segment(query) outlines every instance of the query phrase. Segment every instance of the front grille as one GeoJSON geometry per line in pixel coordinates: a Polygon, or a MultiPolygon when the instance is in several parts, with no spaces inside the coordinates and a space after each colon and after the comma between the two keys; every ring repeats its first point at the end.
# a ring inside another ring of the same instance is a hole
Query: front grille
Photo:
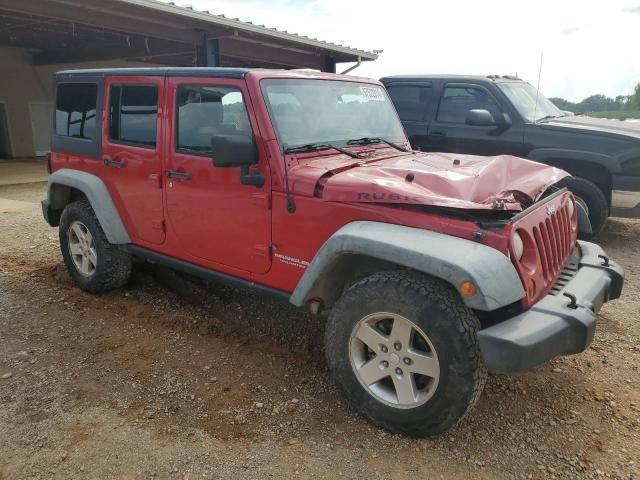
{"type": "Polygon", "coordinates": [[[564,267],[566,260],[570,253],[572,248],[572,238],[570,218],[568,210],[566,206],[559,206],[557,211],[548,214],[548,216],[533,227],[533,234],[537,249],[540,257],[542,269],[542,274],[547,284],[553,282],[564,267]]]}
{"type": "Polygon", "coordinates": [[[577,257],[573,256],[568,261],[565,265],[561,272],[556,281],[549,292],[550,295],[558,295],[577,273],[579,269],[579,261],[577,257]]]}

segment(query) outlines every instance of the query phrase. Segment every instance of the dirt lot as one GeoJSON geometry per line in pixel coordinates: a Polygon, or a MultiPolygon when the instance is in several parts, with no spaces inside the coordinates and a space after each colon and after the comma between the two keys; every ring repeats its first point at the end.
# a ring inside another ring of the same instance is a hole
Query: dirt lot
{"type": "Polygon", "coordinates": [[[365,478],[369,479],[466,478],[639,478],[640,466],[640,327],[638,320],[640,309],[640,221],[613,220],[601,241],[609,253],[625,267],[628,281],[622,299],[604,307],[594,343],[583,355],[557,359],[533,372],[517,376],[491,375],[479,406],[453,433],[436,441],[417,441],[386,434],[353,414],[331,385],[320,349],[321,323],[283,304],[260,299],[238,291],[177,280],[173,274],[139,265],[128,288],[108,295],[90,296],[73,287],[62,265],[56,231],[44,224],[37,203],[45,193],[45,183],[0,187],[0,480],[31,478],[240,478],[365,478]]]}

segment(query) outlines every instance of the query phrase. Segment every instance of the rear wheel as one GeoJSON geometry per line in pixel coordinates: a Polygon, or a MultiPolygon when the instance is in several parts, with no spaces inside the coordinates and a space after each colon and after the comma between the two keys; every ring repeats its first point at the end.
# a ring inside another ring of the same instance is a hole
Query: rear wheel
{"type": "Polygon", "coordinates": [[[334,307],[329,317],[325,337],[325,351],[330,369],[337,386],[357,411],[374,423],[394,432],[420,437],[433,437],[450,430],[468,413],[480,396],[486,379],[486,369],[481,361],[477,335],[479,323],[472,311],[467,308],[449,285],[417,273],[396,271],[377,273],[356,283],[348,289],[334,307]]]}
{"type": "Polygon", "coordinates": [[[131,256],[123,246],[110,244],[95,214],[88,201],[82,200],[68,204],[63,211],[60,221],[59,230],[60,247],[65,263],[70,275],[80,289],[93,293],[104,292],[123,286],[128,281],[131,271],[131,256]]]}
{"type": "Polygon", "coordinates": [[[566,177],[554,185],[555,188],[566,188],[573,193],[577,201],[586,211],[590,221],[593,234],[588,234],[583,232],[579,232],[579,237],[584,240],[591,240],[602,232],[607,222],[609,209],[607,201],[601,190],[593,183],[585,179],[577,177],[566,177]]]}

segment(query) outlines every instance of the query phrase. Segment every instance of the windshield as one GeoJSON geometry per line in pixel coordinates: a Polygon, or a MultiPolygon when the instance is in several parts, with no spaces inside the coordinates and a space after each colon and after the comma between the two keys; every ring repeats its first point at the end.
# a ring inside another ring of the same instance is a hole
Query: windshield
{"type": "Polygon", "coordinates": [[[268,79],[261,82],[261,86],[266,103],[281,143],[289,147],[303,146],[309,144],[325,143],[345,146],[350,139],[361,139],[365,137],[379,138],[394,142],[406,142],[406,137],[391,101],[382,86],[344,81],[301,79],[268,79]]]}
{"type": "Polygon", "coordinates": [[[560,117],[564,115],[558,108],[533,86],[525,82],[503,83],[501,82],[496,84],[514,105],[520,114],[529,122],[535,122],[545,118],[554,117],[560,117]],[[536,103],[536,96],[537,98],[537,106],[536,103]]]}

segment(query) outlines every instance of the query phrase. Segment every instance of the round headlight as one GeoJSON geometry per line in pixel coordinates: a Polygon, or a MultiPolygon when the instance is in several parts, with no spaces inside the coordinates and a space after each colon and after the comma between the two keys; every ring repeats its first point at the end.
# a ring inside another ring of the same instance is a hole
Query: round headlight
{"type": "Polygon", "coordinates": [[[575,201],[572,196],[571,198],[570,196],[567,206],[569,214],[569,217],[572,218],[574,214],[575,210],[575,201]]]}
{"type": "Polygon", "coordinates": [[[524,246],[522,238],[516,231],[512,235],[512,243],[513,251],[515,255],[517,261],[521,260],[524,253],[524,246]]]}

